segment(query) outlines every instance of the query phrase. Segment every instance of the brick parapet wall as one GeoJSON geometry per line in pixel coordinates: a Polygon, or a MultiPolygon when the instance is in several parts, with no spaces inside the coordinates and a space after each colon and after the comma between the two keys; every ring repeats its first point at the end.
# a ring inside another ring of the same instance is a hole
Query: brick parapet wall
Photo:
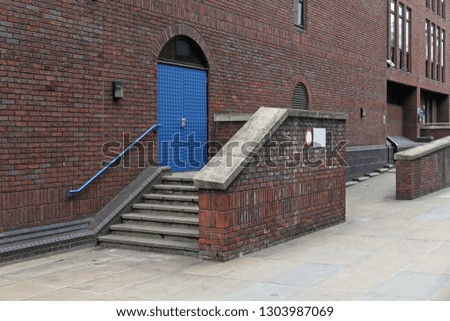
{"type": "Polygon", "coordinates": [[[450,136],[450,127],[446,127],[448,128],[435,128],[431,129],[427,128],[422,128],[421,131],[421,135],[422,137],[429,136],[433,137],[435,139],[440,139],[445,137],[450,136]]]}
{"type": "MultiPolygon", "coordinates": [[[[271,246],[344,221],[345,217],[345,168],[336,165],[328,167],[324,164],[318,167],[307,167],[300,164],[294,168],[285,165],[294,160],[294,151],[299,151],[305,139],[305,129],[315,127],[324,128],[333,133],[334,142],[344,139],[345,120],[309,119],[289,117],[273,135],[271,141],[267,143],[259,150],[257,158],[260,161],[248,164],[226,190],[201,190],[199,195],[200,221],[200,257],[206,259],[224,261],[271,246]],[[278,145],[286,141],[294,142],[283,150],[270,149],[271,144],[278,145]],[[273,154],[269,161],[269,153],[273,154]],[[270,161],[275,162],[270,167],[270,161]]],[[[305,160],[308,153],[302,152],[302,156],[305,160]]],[[[323,157],[325,153],[321,152],[317,158],[323,157]]],[[[341,156],[345,157],[344,151],[341,156]]]]}
{"type": "Polygon", "coordinates": [[[404,153],[414,153],[414,151],[428,147],[426,145],[400,153],[395,155],[396,161],[396,198],[399,200],[411,200],[428,194],[450,186],[450,138],[448,137],[429,144],[439,145],[446,141],[448,143],[442,148],[433,150],[418,157],[403,157],[404,153]]]}

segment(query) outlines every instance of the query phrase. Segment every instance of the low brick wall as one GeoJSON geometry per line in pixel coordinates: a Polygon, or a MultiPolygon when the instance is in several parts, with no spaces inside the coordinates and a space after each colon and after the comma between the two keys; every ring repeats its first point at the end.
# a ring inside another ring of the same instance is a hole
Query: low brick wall
{"type": "Polygon", "coordinates": [[[414,199],[450,186],[450,137],[446,137],[421,146],[395,154],[396,164],[396,198],[399,200],[409,200],[414,199]]]}
{"type": "MultiPolygon", "coordinates": [[[[274,245],[341,222],[345,221],[345,168],[338,165],[336,161],[325,162],[307,166],[308,149],[302,149],[307,128],[325,128],[328,132],[328,144],[334,147],[335,142],[344,140],[345,117],[331,118],[330,114],[313,116],[306,112],[296,114],[292,110],[289,115],[273,133],[269,141],[263,144],[261,149],[252,155],[253,161],[247,164],[231,183],[224,190],[200,188],[199,202],[200,214],[200,258],[220,261],[224,261],[274,245]]],[[[316,155],[316,159],[326,159],[326,152],[323,151],[316,155]]],[[[345,158],[345,154],[341,149],[340,155],[345,158]]],[[[328,156],[336,156],[328,150],[328,156]]],[[[214,170],[209,169],[214,177],[214,170]]]]}
{"type": "Polygon", "coordinates": [[[439,127],[435,127],[431,128],[422,128],[421,131],[421,136],[424,137],[431,136],[435,139],[440,139],[445,137],[450,136],[450,127],[443,127],[445,128],[439,127]]]}

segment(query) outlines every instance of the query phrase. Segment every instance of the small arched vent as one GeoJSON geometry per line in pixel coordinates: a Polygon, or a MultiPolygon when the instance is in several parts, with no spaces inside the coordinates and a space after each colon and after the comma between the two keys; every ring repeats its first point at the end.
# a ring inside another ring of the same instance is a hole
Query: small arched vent
{"type": "Polygon", "coordinates": [[[294,90],[292,101],[292,106],[295,110],[296,109],[308,110],[308,94],[306,88],[303,83],[299,82],[296,86],[294,90]]]}

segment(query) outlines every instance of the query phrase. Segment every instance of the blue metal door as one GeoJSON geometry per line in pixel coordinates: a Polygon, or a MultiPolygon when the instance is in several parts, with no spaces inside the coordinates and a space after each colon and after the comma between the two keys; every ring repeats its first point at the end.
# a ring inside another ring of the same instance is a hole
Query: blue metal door
{"type": "Polygon", "coordinates": [[[163,64],[158,64],[158,123],[162,125],[158,131],[158,158],[161,166],[170,166],[174,172],[198,170],[204,166],[207,160],[207,76],[205,70],[195,69],[163,64]]]}

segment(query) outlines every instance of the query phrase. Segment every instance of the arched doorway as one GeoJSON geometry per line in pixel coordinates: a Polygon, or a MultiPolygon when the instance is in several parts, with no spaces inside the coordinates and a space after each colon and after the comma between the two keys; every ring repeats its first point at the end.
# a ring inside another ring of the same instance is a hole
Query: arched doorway
{"type": "Polygon", "coordinates": [[[162,125],[158,133],[158,154],[160,166],[170,166],[174,172],[192,171],[201,169],[207,163],[207,74],[208,64],[201,48],[190,38],[183,36],[177,36],[168,41],[160,53],[158,63],[158,123],[162,125]]]}

